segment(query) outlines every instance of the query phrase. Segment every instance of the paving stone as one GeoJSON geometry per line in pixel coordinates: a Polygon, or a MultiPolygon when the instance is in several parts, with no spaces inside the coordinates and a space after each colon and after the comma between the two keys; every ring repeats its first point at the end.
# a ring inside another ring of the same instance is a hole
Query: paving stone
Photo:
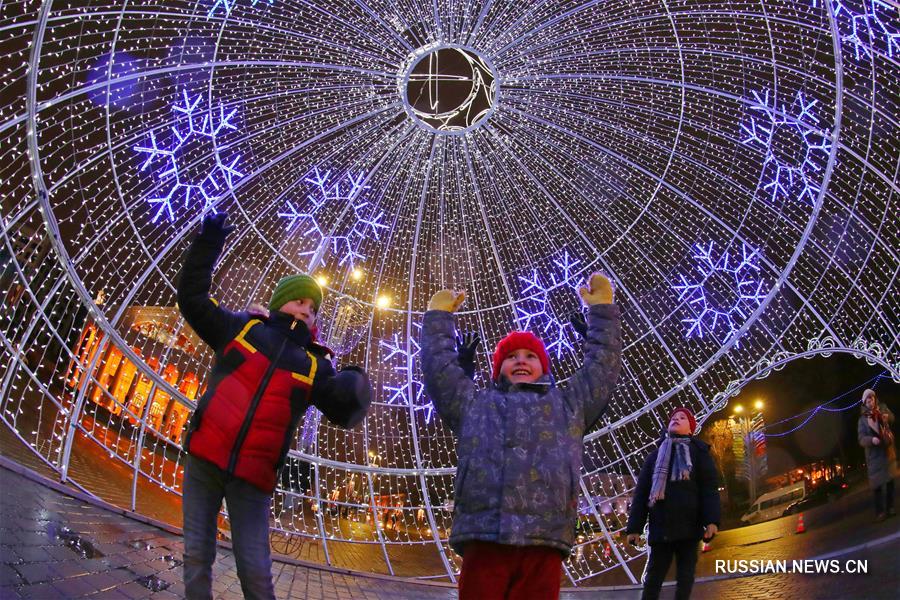
{"type": "Polygon", "coordinates": [[[17,570],[10,565],[0,564],[0,586],[4,587],[14,585],[21,585],[26,583],[17,570]]]}
{"type": "MultiPolygon", "coordinates": [[[[183,597],[182,570],[162,558],[168,555],[181,559],[183,543],[178,537],[67,497],[0,467],[0,494],[5,500],[0,503],[0,524],[0,598],[68,598],[83,597],[140,600],[151,598],[170,599],[183,597]],[[52,520],[55,526],[65,526],[106,556],[84,559],[47,532],[52,520]],[[165,591],[153,592],[137,582],[138,577],[154,576],[171,585],[165,591]]],[[[731,600],[753,600],[757,598],[831,598],[852,596],[862,598],[894,598],[893,592],[900,587],[895,560],[900,551],[900,540],[866,551],[857,552],[852,556],[869,560],[869,575],[766,575],[696,583],[692,597],[731,600]]],[[[395,600],[431,600],[456,598],[456,589],[404,581],[352,575],[278,562],[273,565],[273,578],[279,598],[395,600]]],[[[873,523],[850,520],[834,524],[810,520],[810,531],[805,537],[793,535],[791,521],[745,531],[723,532],[722,540],[735,536],[727,552],[734,557],[756,558],[759,551],[774,558],[804,556],[833,549],[835,543],[848,545],[889,532],[873,523]],[[853,535],[840,535],[842,525],[853,535]]],[[[216,598],[242,598],[231,551],[220,547],[213,570],[216,598]]],[[[584,600],[597,597],[637,600],[642,592],[637,588],[613,592],[563,590],[562,600],[584,600]]],[[[366,559],[357,545],[331,545],[332,551],[364,564],[366,559]]],[[[702,556],[698,576],[706,575],[715,553],[702,556]]],[[[415,554],[398,554],[395,566],[415,561],[415,554]]],[[[663,587],[662,598],[674,598],[674,586],[663,587]]],[[[643,557],[630,564],[639,574],[643,557]]]]}
{"type": "Polygon", "coordinates": [[[83,576],[89,573],[89,572],[79,559],[69,559],[67,560],[50,563],[49,567],[57,574],[59,578],[63,579],[80,576],[83,576]]]}

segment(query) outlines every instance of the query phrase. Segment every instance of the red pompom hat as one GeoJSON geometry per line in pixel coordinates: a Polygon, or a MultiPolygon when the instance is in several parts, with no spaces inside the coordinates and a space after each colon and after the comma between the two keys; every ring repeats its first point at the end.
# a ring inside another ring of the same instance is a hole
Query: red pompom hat
{"type": "Polygon", "coordinates": [[[692,436],[696,430],[696,420],[694,415],[688,408],[684,407],[678,407],[672,411],[669,417],[669,422],[674,417],[676,413],[680,412],[684,414],[687,418],[690,426],[690,432],[692,436]]]}
{"type": "Polygon", "coordinates": [[[532,351],[539,357],[543,370],[544,374],[549,374],[549,357],[543,342],[535,334],[525,331],[514,331],[499,341],[493,355],[493,372],[492,377],[493,381],[497,381],[500,375],[501,365],[505,357],[516,350],[525,349],[532,351]]]}

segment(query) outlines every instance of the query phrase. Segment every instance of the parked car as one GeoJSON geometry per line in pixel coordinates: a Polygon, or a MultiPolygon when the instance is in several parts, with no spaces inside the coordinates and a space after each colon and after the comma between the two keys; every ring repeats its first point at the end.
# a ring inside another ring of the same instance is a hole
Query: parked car
{"type": "Polygon", "coordinates": [[[844,478],[837,477],[817,485],[808,492],[805,497],[789,505],[784,511],[782,516],[792,515],[835,500],[846,492],[848,484],[844,478]]]}
{"type": "Polygon", "coordinates": [[[801,481],[764,494],[758,497],[745,514],[741,517],[741,521],[748,524],[754,524],[780,517],[788,505],[805,497],[805,482],[801,481]]]}

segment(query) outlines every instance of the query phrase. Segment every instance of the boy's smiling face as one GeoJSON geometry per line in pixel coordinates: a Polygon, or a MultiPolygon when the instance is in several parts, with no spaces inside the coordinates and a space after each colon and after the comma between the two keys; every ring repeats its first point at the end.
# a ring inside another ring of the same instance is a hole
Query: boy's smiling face
{"type": "Polygon", "coordinates": [[[310,330],[315,324],[317,314],[313,300],[305,297],[304,299],[292,300],[284,304],[279,310],[290,315],[295,319],[304,322],[310,330]]]}
{"type": "Polygon", "coordinates": [[[525,383],[532,383],[539,379],[543,374],[543,370],[541,361],[537,354],[530,350],[524,349],[518,349],[508,354],[504,359],[501,365],[500,374],[506,377],[512,384],[525,383]]]}

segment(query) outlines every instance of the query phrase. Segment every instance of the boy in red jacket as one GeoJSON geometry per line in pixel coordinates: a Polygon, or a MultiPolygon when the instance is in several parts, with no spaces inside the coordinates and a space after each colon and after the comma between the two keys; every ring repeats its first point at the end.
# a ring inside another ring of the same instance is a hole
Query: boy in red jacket
{"type": "Polygon", "coordinates": [[[216,353],[209,384],[192,417],[184,446],[187,453],[183,491],[185,596],[190,599],[212,599],[211,576],[216,550],[217,517],[224,497],[227,501],[237,572],[245,598],[274,598],[269,541],[269,519],[272,494],[300,419],[309,405],[314,404],[331,422],[349,429],[364,420],[371,396],[368,380],[363,370],[349,366],[336,374],[327,348],[316,343],[316,316],[322,300],[321,287],[308,275],[287,276],[278,282],[269,304],[270,316],[228,311],[209,298],[213,268],[233,227],[225,227],[225,212],[206,217],[186,256],[177,287],[178,306],[186,321],[216,353]]]}

